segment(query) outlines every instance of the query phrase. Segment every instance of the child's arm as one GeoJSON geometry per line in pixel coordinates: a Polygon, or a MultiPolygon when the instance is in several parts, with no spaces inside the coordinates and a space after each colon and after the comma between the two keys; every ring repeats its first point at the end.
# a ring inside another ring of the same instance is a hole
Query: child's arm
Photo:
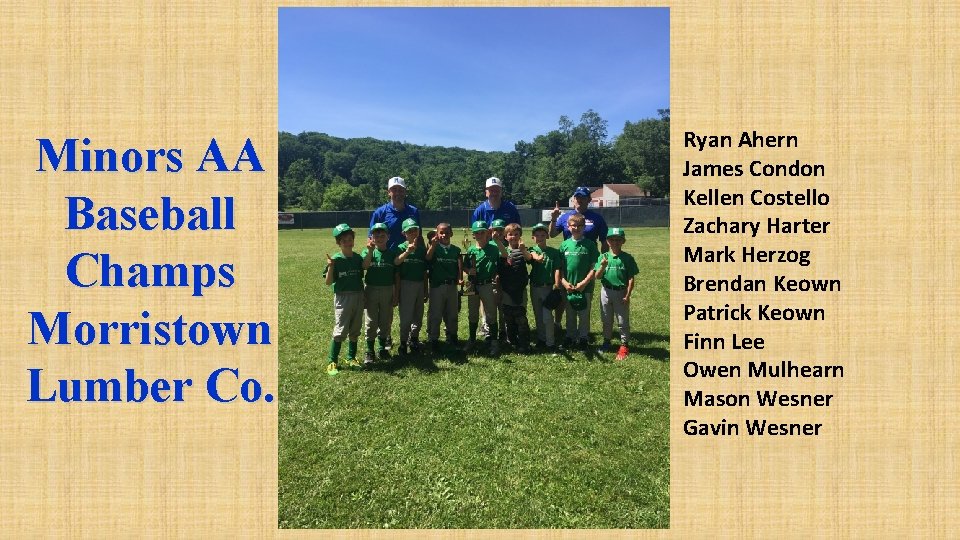
{"type": "Polygon", "coordinates": [[[634,258],[630,256],[629,260],[630,264],[628,270],[629,277],[628,278],[627,286],[624,297],[624,302],[629,304],[630,297],[634,288],[635,284],[635,276],[639,274],[639,269],[634,258]]]}
{"type": "Polygon", "coordinates": [[[434,256],[435,249],[437,245],[439,240],[438,236],[435,235],[429,243],[429,247],[426,253],[426,261],[432,261],[434,256]]]}
{"type": "Polygon", "coordinates": [[[603,275],[604,275],[607,268],[608,262],[608,258],[604,254],[600,254],[600,259],[597,266],[595,276],[596,279],[602,279],[603,275]]]}
{"type": "Polygon", "coordinates": [[[372,238],[368,238],[367,245],[367,250],[362,265],[363,270],[368,270],[372,264],[373,254],[373,250],[377,248],[375,248],[375,244],[372,238]]]}
{"type": "Polygon", "coordinates": [[[407,258],[416,251],[419,240],[419,238],[412,243],[408,243],[406,250],[396,257],[394,265],[398,266],[404,263],[407,258]]]}
{"type": "Polygon", "coordinates": [[[498,240],[498,241],[494,242],[494,243],[498,248],[500,255],[501,258],[507,258],[509,257],[509,253],[507,250],[505,245],[498,240]]]}
{"type": "Polygon", "coordinates": [[[542,256],[536,254],[529,251],[525,245],[522,239],[519,242],[519,248],[526,262],[528,262],[532,260],[537,261],[542,261],[542,256]]]}
{"type": "Polygon", "coordinates": [[[427,303],[429,298],[429,281],[428,272],[426,269],[423,274],[424,291],[423,295],[424,303],[427,303]]]}
{"type": "Polygon", "coordinates": [[[560,280],[562,288],[568,292],[574,292],[574,285],[567,281],[566,277],[566,273],[567,272],[563,271],[560,276],[560,280]]]}
{"type": "Polygon", "coordinates": [[[457,257],[457,269],[456,280],[458,285],[463,285],[463,256],[462,254],[457,257]]]}
{"type": "Polygon", "coordinates": [[[562,283],[561,272],[559,268],[558,268],[554,270],[554,288],[559,289],[563,289],[562,283]]]}
{"type": "Polygon", "coordinates": [[[327,265],[325,270],[326,276],[325,282],[328,287],[333,284],[335,280],[335,272],[336,274],[334,263],[332,259],[329,254],[326,254],[327,265]]]}
{"type": "Polygon", "coordinates": [[[591,269],[582,281],[576,285],[575,289],[578,291],[584,290],[589,283],[593,280],[595,275],[595,270],[591,269]]]}
{"type": "Polygon", "coordinates": [[[400,279],[399,272],[396,272],[394,278],[394,285],[392,303],[393,307],[397,307],[399,303],[399,299],[400,279]]]}

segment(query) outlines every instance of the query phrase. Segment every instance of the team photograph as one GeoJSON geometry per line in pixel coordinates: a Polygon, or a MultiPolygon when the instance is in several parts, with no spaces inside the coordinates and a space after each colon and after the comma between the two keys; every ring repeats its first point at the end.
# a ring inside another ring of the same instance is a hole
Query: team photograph
{"type": "Polygon", "coordinates": [[[465,9],[284,8],[280,10],[279,253],[279,527],[284,528],[669,528],[669,12],[665,9],[465,9]],[[557,31],[585,28],[606,41],[574,44],[555,40],[557,31]],[[330,56],[347,41],[349,53],[330,56]]]}

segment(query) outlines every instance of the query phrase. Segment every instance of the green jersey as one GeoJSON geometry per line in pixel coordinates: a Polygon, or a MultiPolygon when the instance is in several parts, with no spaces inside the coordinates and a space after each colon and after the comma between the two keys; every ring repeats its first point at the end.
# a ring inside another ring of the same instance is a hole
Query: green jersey
{"type": "Polygon", "coordinates": [[[474,279],[478,281],[491,281],[496,275],[500,254],[499,250],[493,242],[489,242],[482,248],[475,245],[470,247],[467,252],[467,256],[472,256],[474,260],[477,273],[474,279]]]}
{"type": "Polygon", "coordinates": [[[461,251],[459,247],[452,244],[445,246],[438,243],[434,249],[432,261],[429,262],[430,273],[429,278],[431,286],[439,285],[449,281],[456,282],[459,278],[459,268],[458,263],[461,251]]]}
{"type": "MultiPolygon", "coordinates": [[[[398,254],[396,250],[389,247],[382,251],[378,248],[373,248],[370,267],[366,270],[365,283],[371,286],[387,286],[394,285],[394,278],[397,270],[394,264],[395,259],[398,254]]],[[[361,254],[361,258],[366,258],[369,249],[365,248],[361,254]]]]}
{"type": "Polygon", "coordinates": [[[553,286],[555,270],[563,268],[563,260],[558,249],[548,246],[542,249],[536,245],[528,250],[532,253],[543,255],[544,259],[543,262],[531,261],[532,266],[530,274],[530,283],[532,287],[545,286],[553,286]]]}
{"type": "MultiPolygon", "coordinates": [[[[593,268],[599,256],[596,242],[583,236],[578,242],[571,237],[565,240],[560,244],[559,251],[564,260],[565,278],[568,282],[574,285],[583,280],[593,268]]],[[[592,280],[583,291],[587,293],[592,293],[594,289],[594,284],[592,280]]]]}
{"type": "MultiPolygon", "coordinates": [[[[414,252],[410,254],[398,268],[401,280],[424,282],[424,274],[427,269],[426,250],[421,244],[414,252]]],[[[397,248],[397,256],[404,253],[409,245],[409,242],[402,242],[397,248]]]]}
{"type": "Polygon", "coordinates": [[[616,289],[622,289],[626,288],[629,279],[638,274],[639,270],[634,258],[630,254],[623,252],[615,256],[612,252],[608,252],[601,255],[598,259],[594,269],[599,271],[601,261],[605,259],[608,261],[607,267],[601,280],[603,286],[616,289]]]}
{"type": "Polygon", "coordinates": [[[335,293],[357,291],[363,291],[363,276],[362,259],[357,253],[352,253],[348,256],[344,256],[341,251],[331,257],[333,263],[326,271],[334,271],[334,281],[332,286],[335,293]]]}

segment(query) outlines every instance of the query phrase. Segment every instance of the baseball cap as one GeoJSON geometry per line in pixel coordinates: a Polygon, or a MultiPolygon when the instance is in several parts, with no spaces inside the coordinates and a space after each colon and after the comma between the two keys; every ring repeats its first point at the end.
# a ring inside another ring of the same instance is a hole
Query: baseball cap
{"type": "Polygon", "coordinates": [[[494,186],[502,188],[503,187],[502,182],[499,178],[495,177],[491,177],[486,180],[485,188],[495,187],[494,186]]]}
{"type": "Polygon", "coordinates": [[[625,234],[623,229],[618,227],[613,227],[608,230],[607,237],[616,237],[625,238],[625,234]]]}
{"type": "Polygon", "coordinates": [[[334,238],[338,238],[342,234],[346,232],[352,232],[351,228],[347,223],[343,223],[338,225],[334,228],[332,232],[334,238]]]}
{"type": "Polygon", "coordinates": [[[405,181],[403,178],[396,176],[398,177],[393,177],[388,180],[387,189],[389,189],[395,186],[399,186],[406,189],[405,181]]]}
{"type": "Polygon", "coordinates": [[[489,228],[486,222],[482,220],[474,221],[471,228],[471,232],[480,232],[485,231],[489,228]]]}
{"type": "Polygon", "coordinates": [[[583,186],[577,188],[576,189],[573,195],[575,197],[590,197],[590,192],[588,188],[583,186]]]}
{"type": "Polygon", "coordinates": [[[537,223],[532,227],[531,231],[533,232],[539,230],[548,231],[548,226],[542,223],[537,223]]]}
{"type": "Polygon", "coordinates": [[[567,294],[567,299],[571,307],[572,308],[577,311],[581,311],[587,308],[587,304],[586,299],[583,293],[579,292],[571,292],[567,294]]]}
{"type": "Polygon", "coordinates": [[[378,230],[382,230],[387,231],[389,230],[386,224],[382,223],[375,223],[370,229],[371,233],[374,231],[378,230]]]}
{"type": "Polygon", "coordinates": [[[490,224],[490,228],[496,229],[499,228],[505,228],[506,224],[504,220],[502,219],[496,219],[490,224]]]}
{"type": "Polygon", "coordinates": [[[406,232],[411,229],[415,228],[419,229],[419,226],[415,219],[411,218],[406,218],[402,223],[402,232],[406,232]]]}

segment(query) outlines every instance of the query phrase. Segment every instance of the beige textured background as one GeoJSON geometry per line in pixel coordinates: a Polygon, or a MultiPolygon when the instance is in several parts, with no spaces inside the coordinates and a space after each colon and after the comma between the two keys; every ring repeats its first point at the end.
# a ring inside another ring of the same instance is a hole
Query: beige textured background
{"type": "MultiPolygon", "coordinates": [[[[682,262],[682,246],[723,244],[723,239],[687,239],[678,230],[683,215],[711,216],[710,209],[673,208],[672,494],[670,536],[954,536],[958,522],[958,368],[954,360],[957,291],[956,161],[958,14],[956,4],[928,2],[755,4],[671,2],[674,199],[681,201],[684,187],[776,190],[815,187],[831,194],[831,206],[812,210],[723,209],[728,218],[763,219],[770,215],[833,221],[830,235],[751,241],[762,248],[810,248],[814,263],[808,268],[740,266],[695,268],[682,262]],[[744,363],[751,357],[727,351],[710,356],[682,349],[684,331],[710,335],[739,331],[767,338],[767,359],[844,364],[847,378],[835,381],[774,383],[685,379],[682,362],[703,359],[744,363]],[[782,273],[843,280],[840,296],[683,294],[682,275],[726,276],[740,271],[760,278],[782,273]],[[742,391],[766,388],[836,394],[835,405],[824,410],[689,410],[682,407],[683,389],[742,391]],[[682,321],[682,305],[712,301],[824,306],[828,319],[820,323],[696,324],[682,321]],[[827,165],[827,177],[816,180],[734,178],[703,181],[680,178],[684,159],[725,163],[798,159],[827,165]],[[742,421],[756,414],[779,421],[823,422],[824,435],[810,439],[765,438],[699,439],[682,435],[683,419],[742,421]],[[733,135],[745,130],[800,136],[798,150],[696,152],[681,149],[683,131],[733,135]]],[[[182,314],[192,320],[267,320],[278,340],[276,300],[276,5],[164,3],[151,5],[7,2],[0,4],[0,213],[3,255],[0,265],[0,532],[15,538],[43,532],[92,537],[153,533],[164,536],[273,536],[276,528],[276,404],[215,404],[201,388],[213,368],[232,365],[276,391],[276,347],[29,347],[29,311],[71,310],[79,320],[137,320],[146,307],[157,321],[182,314]],[[162,194],[192,206],[213,195],[235,196],[238,230],[218,233],[66,233],[64,196],[83,195],[115,204],[156,204],[162,194]],[[64,264],[78,251],[107,252],[120,262],[235,263],[237,282],[231,289],[210,289],[202,300],[176,289],[77,289],[65,281],[64,264]],[[196,386],[183,404],[26,404],[28,367],[42,367],[50,378],[112,376],[132,366],[143,377],[193,377],[196,386]],[[178,173],[36,174],[37,138],[85,137],[101,148],[183,148],[184,170],[178,173]],[[211,137],[216,137],[228,160],[250,136],[267,173],[193,174],[211,137]]]]}
{"type": "Polygon", "coordinates": [[[722,3],[672,8],[673,226],[671,233],[672,362],[672,524],[675,531],[714,529],[753,536],[838,534],[843,536],[954,537],[958,523],[958,368],[956,363],[957,233],[956,127],[958,119],[957,58],[960,17],[955,3],[891,2],[880,5],[799,2],[791,6],[733,6],[722,3]],[[813,263],[805,268],[792,265],[693,265],[683,263],[683,245],[723,245],[725,238],[702,240],[681,234],[681,216],[717,216],[764,221],[769,216],[832,221],[829,234],[725,240],[770,249],[810,249],[813,263]],[[751,379],[686,379],[681,369],[688,360],[745,364],[761,355],[732,351],[707,353],[683,350],[683,333],[698,331],[703,335],[757,334],[768,339],[764,360],[845,366],[845,379],[766,381],[751,379]],[[681,206],[683,189],[709,186],[736,191],[818,188],[831,194],[831,206],[781,210],[752,207],[722,210],[681,206]],[[776,293],[683,293],[683,275],[730,277],[739,272],[751,277],[791,276],[842,279],[842,293],[831,295],[776,293]],[[683,407],[683,389],[752,394],[766,388],[790,392],[835,394],[833,407],[804,409],[697,410],[683,407]],[[824,322],[695,323],[683,321],[683,304],[714,303],[824,307],[824,322]],[[683,435],[681,422],[688,418],[709,421],[767,418],[779,422],[823,422],[823,435],[817,438],[746,437],[704,439],[683,435]],[[684,161],[748,164],[751,160],[824,163],[827,176],[820,179],[765,178],[677,179],[684,161]],[[701,152],[681,149],[683,131],[734,135],[746,130],[799,136],[799,149],[727,149],[701,152]]]}

